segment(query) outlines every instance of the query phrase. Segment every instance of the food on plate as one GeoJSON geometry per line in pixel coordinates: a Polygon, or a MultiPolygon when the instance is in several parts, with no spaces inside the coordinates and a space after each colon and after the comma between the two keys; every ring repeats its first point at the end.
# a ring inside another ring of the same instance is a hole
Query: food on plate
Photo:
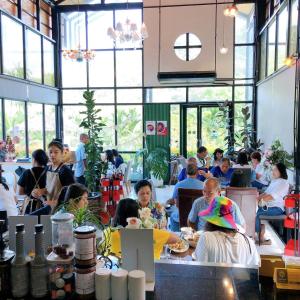
{"type": "Polygon", "coordinates": [[[184,252],[188,250],[189,246],[189,245],[186,241],[182,240],[180,240],[180,241],[174,244],[169,244],[168,246],[171,251],[178,252],[184,252]]]}

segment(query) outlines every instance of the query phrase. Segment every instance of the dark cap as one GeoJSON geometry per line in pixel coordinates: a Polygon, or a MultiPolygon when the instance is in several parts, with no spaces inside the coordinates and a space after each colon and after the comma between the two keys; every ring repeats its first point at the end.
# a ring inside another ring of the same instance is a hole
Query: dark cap
{"type": "Polygon", "coordinates": [[[17,224],[16,227],[16,232],[23,232],[24,230],[24,224],[17,224]]]}
{"type": "Polygon", "coordinates": [[[43,231],[43,225],[42,224],[38,224],[36,225],[35,226],[35,232],[38,233],[43,231]]]}

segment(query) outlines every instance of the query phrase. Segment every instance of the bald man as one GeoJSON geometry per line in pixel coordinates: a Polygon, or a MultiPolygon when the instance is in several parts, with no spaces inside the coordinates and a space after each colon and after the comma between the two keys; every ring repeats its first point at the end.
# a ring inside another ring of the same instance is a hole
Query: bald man
{"type": "MultiPolygon", "coordinates": [[[[203,230],[206,222],[198,216],[199,212],[203,210],[207,209],[210,203],[216,196],[220,196],[221,189],[219,181],[216,177],[211,177],[204,182],[203,194],[204,196],[195,200],[191,210],[188,217],[188,226],[189,226],[196,230],[203,230]]],[[[241,226],[245,229],[246,225],[245,220],[238,206],[235,202],[231,200],[233,204],[233,214],[235,222],[241,226]]]]}

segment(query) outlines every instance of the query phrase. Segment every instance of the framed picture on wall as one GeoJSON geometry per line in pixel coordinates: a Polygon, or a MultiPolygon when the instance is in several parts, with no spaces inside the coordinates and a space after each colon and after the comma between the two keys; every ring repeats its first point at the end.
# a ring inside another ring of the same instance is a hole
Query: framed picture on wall
{"type": "Polygon", "coordinates": [[[146,121],[145,128],[146,126],[146,135],[155,135],[156,126],[156,122],[154,121],[146,121]]]}
{"type": "Polygon", "coordinates": [[[157,129],[157,135],[164,136],[166,136],[168,133],[168,128],[167,121],[157,121],[156,127],[157,129]]]}

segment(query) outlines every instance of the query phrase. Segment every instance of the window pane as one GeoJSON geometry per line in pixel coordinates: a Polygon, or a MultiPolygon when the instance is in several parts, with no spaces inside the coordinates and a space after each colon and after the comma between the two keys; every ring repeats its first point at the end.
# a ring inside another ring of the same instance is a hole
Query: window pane
{"type": "Polygon", "coordinates": [[[266,74],[266,44],[267,38],[266,40],[267,34],[266,36],[266,31],[264,31],[261,37],[260,52],[260,71],[259,76],[260,74],[260,80],[263,80],[265,78],[266,74]]]}
{"type": "Polygon", "coordinates": [[[3,73],[17,77],[24,78],[23,55],[23,39],[22,26],[10,18],[2,14],[2,36],[3,58],[3,73]]]}
{"type": "Polygon", "coordinates": [[[227,100],[232,101],[232,87],[200,87],[198,88],[189,88],[189,101],[191,102],[212,101],[223,101],[227,100]]]}
{"type": "Polygon", "coordinates": [[[251,86],[235,86],[235,101],[252,101],[253,99],[253,87],[251,86]]]}
{"type": "Polygon", "coordinates": [[[95,52],[96,56],[93,60],[89,62],[89,86],[92,87],[113,87],[114,85],[114,62],[113,51],[101,52],[103,51],[99,52],[95,52]]]}
{"type": "Polygon", "coordinates": [[[298,14],[298,10],[297,8],[298,2],[297,0],[293,0],[292,2],[291,9],[291,24],[290,35],[290,39],[289,43],[290,43],[289,47],[290,55],[295,54],[297,51],[297,32],[298,14]]]}
{"type": "Polygon", "coordinates": [[[64,143],[68,144],[69,145],[71,149],[75,150],[79,142],[79,134],[85,131],[83,129],[78,126],[81,122],[83,117],[80,113],[80,112],[85,110],[84,106],[72,106],[64,105],[63,108],[64,131],[64,143]]]}
{"type": "Polygon", "coordinates": [[[101,115],[103,123],[107,126],[103,129],[102,135],[103,139],[103,147],[107,149],[110,148],[114,148],[115,144],[115,114],[114,107],[113,105],[109,106],[105,105],[107,106],[99,106],[100,109],[101,107],[100,117],[101,115]]]}
{"type": "Polygon", "coordinates": [[[53,105],[45,105],[45,132],[46,136],[45,137],[46,141],[46,145],[48,145],[52,140],[52,139],[56,137],[56,127],[55,110],[55,106],[53,105]]]}
{"type": "Polygon", "coordinates": [[[83,98],[83,92],[86,90],[62,90],[62,94],[63,102],[64,104],[68,103],[69,104],[76,104],[83,103],[84,99],[83,98]]]}
{"type": "Polygon", "coordinates": [[[29,155],[31,155],[34,150],[39,149],[43,149],[43,109],[42,104],[30,103],[29,102],[27,106],[28,114],[28,127],[29,151],[29,155]]]}
{"type": "Polygon", "coordinates": [[[5,100],[5,118],[6,134],[12,137],[18,137],[19,139],[19,143],[15,145],[16,155],[23,157],[26,156],[26,152],[25,129],[25,103],[23,102],[9,100],[5,100]]]}
{"type": "Polygon", "coordinates": [[[117,86],[142,86],[142,50],[135,50],[133,51],[116,51],[116,68],[117,86]]]}
{"type": "Polygon", "coordinates": [[[118,139],[117,148],[121,151],[135,151],[142,148],[143,144],[142,135],[143,137],[142,114],[142,106],[124,106],[119,105],[117,108],[117,130],[118,136],[117,134],[118,139]]]}
{"type": "Polygon", "coordinates": [[[120,153],[123,158],[125,163],[128,163],[131,159],[132,163],[130,180],[133,181],[138,181],[142,179],[143,179],[143,160],[142,156],[138,156],[138,158],[135,153],[120,153]]]}
{"type": "Polygon", "coordinates": [[[69,60],[66,59],[62,57],[62,83],[63,87],[84,87],[84,89],[87,85],[87,71],[86,64],[84,61],[80,62],[69,60]],[[76,76],[73,75],[76,74],[76,76]]]}
{"type": "Polygon", "coordinates": [[[254,13],[255,5],[251,3],[252,4],[241,4],[237,5],[239,11],[236,17],[235,18],[235,43],[239,44],[248,43],[253,43],[254,41],[254,13]]]}
{"type": "Polygon", "coordinates": [[[3,128],[2,123],[3,125],[2,120],[2,99],[0,99],[0,140],[2,140],[3,136],[3,128]]]}
{"type": "Polygon", "coordinates": [[[118,89],[117,92],[117,102],[120,103],[142,103],[142,89],[118,89]]]}
{"type": "Polygon", "coordinates": [[[149,87],[146,92],[146,102],[149,103],[154,103],[161,102],[165,103],[174,102],[186,102],[186,88],[156,88],[150,89],[149,87]]]}
{"type": "Polygon", "coordinates": [[[288,20],[288,10],[286,6],[280,14],[279,13],[278,36],[278,46],[277,63],[277,67],[278,69],[284,65],[284,61],[287,55],[287,40],[288,20]]]}
{"type": "Polygon", "coordinates": [[[113,40],[108,37],[107,32],[107,28],[112,27],[113,27],[113,12],[111,11],[100,11],[96,12],[88,12],[88,43],[89,49],[102,49],[113,48],[113,40]]]}
{"type": "Polygon", "coordinates": [[[238,149],[239,149],[245,146],[244,145],[242,142],[241,132],[245,130],[250,128],[248,126],[246,129],[244,124],[251,125],[252,123],[252,104],[235,104],[234,108],[235,110],[234,127],[236,143],[235,148],[238,149]],[[248,106],[249,108],[250,118],[245,122],[244,116],[242,112],[242,109],[248,106]]]}
{"type": "Polygon", "coordinates": [[[54,72],[54,45],[49,41],[45,39],[43,39],[44,63],[44,83],[48,85],[54,86],[55,85],[54,72]]]}
{"type": "Polygon", "coordinates": [[[176,155],[176,156],[180,154],[180,106],[178,105],[171,105],[171,155],[176,155]]]}
{"type": "Polygon", "coordinates": [[[95,95],[94,93],[95,101],[95,102],[100,104],[103,103],[114,103],[114,90],[110,89],[98,89],[100,90],[95,90],[95,95]]]}
{"type": "Polygon", "coordinates": [[[86,47],[86,41],[85,18],[85,13],[81,12],[74,12],[70,13],[61,13],[61,37],[62,49],[78,49],[76,48],[85,49],[86,47]]]}
{"type": "Polygon", "coordinates": [[[275,70],[275,43],[276,27],[276,23],[274,20],[273,22],[268,29],[268,62],[267,75],[268,75],[272,74],[275,70]]]}
{"type": "Polygon", "coordinates": [[[253,76],[253,59],[254,47],[252,46],[237,46],[239,47],[235,47],[235,78],[252,78],[253,76]]]}
{"type": "MultiPolygon", "coordinates": [[[[115,19],[115,24],[121,23],[123,28],[124,32],[130,34],[130,26],[126,26],[125,22],[128,18],[129,19],[131,23],[135,23],[137,25],[137,29],[140,30],[142,22],[142,10],[138,9],[133,9],[135,10],[116,10],[115,14],[116,20],[115,19]]],[[[134,44],[131,42],[124,42],[122,43],[117,41],[116,46],[116,48],[129,48],[140,47],[143,45],[136,44],[138,43],[134,44]]]]}
{"type": "Polygon", "coordinates": [[[26,31],[26,73],[27,79],[37,82],[41,83],[41,50],[41,36],[28,29],[26,31]]]}

